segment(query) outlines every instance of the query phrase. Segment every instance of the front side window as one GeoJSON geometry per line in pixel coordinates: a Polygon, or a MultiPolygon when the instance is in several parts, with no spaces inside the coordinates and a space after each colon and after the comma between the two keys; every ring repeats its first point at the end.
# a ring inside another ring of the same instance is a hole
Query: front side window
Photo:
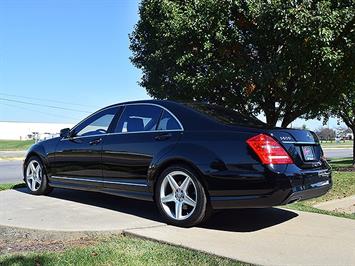
{"type": "Polygon", "coordinates": [[[163,111],[157,130],[180,130],[182,129],[180,125],[177,121],[169,112],[165,111],[163,111]]]}
{"type": "Polygon", "coordinates": [[[161,115],[162,109],[156,106],[148,105],[127,105],[124,110],[118,123],[115,130],[116,133],[138,132],[149,131],[156,131],[157,124],[161,115]]]}
{"type": "Polygon", "coordinates": [[[118,109],[117,107],[113,107],[105,110],[96,114],[88,119],[84,123],[80,124],[76,130],[75,129],[76,133],[75,136],[86,136],[95,135],[106,134],[111,123],[118,109]]]}

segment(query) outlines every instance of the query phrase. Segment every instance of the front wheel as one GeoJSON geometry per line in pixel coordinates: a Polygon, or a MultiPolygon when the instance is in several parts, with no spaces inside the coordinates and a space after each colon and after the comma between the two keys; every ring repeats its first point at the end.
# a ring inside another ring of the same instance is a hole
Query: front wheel
{"type": "Polygon", "coordinates": [[[52,190],[52,188],[48,186],[48,181],[43,164],[39,158],[35,156],[32,156],[27,162],[25,168],[25,180],[27,187],[29,190],[31,194],[40,195],[44,195],[49,194],[52,190]]]}
{"type": "Polygon", "coordinates": [[[207,216],[209,212],[209,208],[206,195],[204,188],[192,170],[184,166],[175,166],[167,168],[165,171],[164,170],[158,179],[156,188],[155,201],[160,212],[168,223],[179,226],[188,227],[201,223],[207,216]]]}

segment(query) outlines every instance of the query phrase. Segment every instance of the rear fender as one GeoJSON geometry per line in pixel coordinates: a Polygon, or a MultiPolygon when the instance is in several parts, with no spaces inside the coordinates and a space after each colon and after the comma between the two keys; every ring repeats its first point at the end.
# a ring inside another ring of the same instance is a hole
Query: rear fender
{"type": "Polygon", "coordinates": [[[151,188],[153,189],[156,180],[159,176],[162,171],[168,167],[175,164],[185,164],[197,171],[200,175],[204,175],[208,173],[210,167],[198,167],[201,165],[210,165],[212,168],[214,164],[223,164],[219,158],[212,151],[205,148],[201,146],[192,144],[180,144],[173,149],[158,158],[157,157],[153,159],[148,172],[148,182],[151,188]]]}

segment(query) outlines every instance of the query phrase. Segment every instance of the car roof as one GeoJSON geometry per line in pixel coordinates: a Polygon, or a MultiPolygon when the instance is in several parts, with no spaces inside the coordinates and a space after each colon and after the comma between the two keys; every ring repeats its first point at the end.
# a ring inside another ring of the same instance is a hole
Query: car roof
{"type": "Polygon", "coordinates": [[[151,99],[147,100],[128,101],[120,103],[114,104],[105,108],[113,107],[122,105],[135,104],[149,104],[158,105],[168,110],[173,113],[183,126],[185,130],[208,130],[220,128],[222,125],[219,124],[191,108],[187,107],[183,102],[179,102],[170,100],[160,100],[151,99]]]}
{"type": "MultiPolygon", "coordinates": [[[[222,130],[227,128],[231,129],[231,126],[227,126],[227,125],[217,121],[211,117],[198,111],[187,102],[180,102],[169,100],[163,100],[147,99],[149,100],[144,100],[130,101],[119,103],[109,106],[110,107],[131,104],[151,104],[160,106],[170,111],[179,121],[183,126],[185,130],[202,131],[213,130],[222,130]]],[[[249,126],[237,125],[232,126],[235,129],[241,129],[249,126]]]]}

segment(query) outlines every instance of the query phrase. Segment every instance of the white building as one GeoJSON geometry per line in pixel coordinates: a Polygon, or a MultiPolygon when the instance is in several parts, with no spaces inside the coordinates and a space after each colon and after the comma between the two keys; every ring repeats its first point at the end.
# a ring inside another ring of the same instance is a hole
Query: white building
{"type": "Polygon", "coordinates": [[[59,133],[61,129],[66,128],[71,128],[75,125],[71,124],[67,124],[45,123],[37,123],[15,122],[0,122],[0,139],[7,140],[21,140],[32,139],[33,135],[37,135],[40,139],[52,138],[51,137],[59,133]]]}

